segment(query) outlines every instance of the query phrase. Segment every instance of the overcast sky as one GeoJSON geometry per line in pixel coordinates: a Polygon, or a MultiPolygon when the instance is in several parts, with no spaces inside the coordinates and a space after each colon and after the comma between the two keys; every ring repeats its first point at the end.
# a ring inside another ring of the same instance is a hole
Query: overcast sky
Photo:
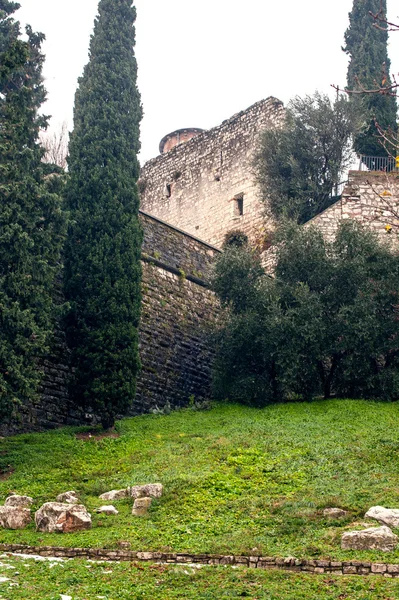
{"type": "MultiPolygon", "coordinates": [[[[285,103],[294,95],[312,93],[315,89],[332,94],[331,83],[345,85],[347,58],[341,49],[353,0],[243,0],[135,0],[138,13],[136,51],[139,68],[139,84],[144,110],[141,162],[157,155],[159,142],[164,135],[178,128],[191,127],[210,128],[263,98],[274,95],[285,103]]],[[[48,94],[47,113],[53,115],[52,128],[66,119],[72,129],[74,95],[77,83],[88,57],[89,40],[99,0],[19,0],[22,5],[18,15],[21,21],[30,23],[35,30],[45,32],[47,39],[43,49],[47,58],[44,72],[48,94]]],[[[393,73],[399,70],[399,33],[392,35],[389,49],[393,73]]],[[[391,0],[391,18],[395,20],[399,12],[399,6],[391,0]]]]}

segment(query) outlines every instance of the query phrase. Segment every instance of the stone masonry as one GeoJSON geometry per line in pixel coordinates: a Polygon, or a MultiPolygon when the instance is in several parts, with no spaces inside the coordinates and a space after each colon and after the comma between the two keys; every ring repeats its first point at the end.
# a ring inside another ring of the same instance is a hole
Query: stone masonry
{"type": "Polygon", "coordinates": [[[263,233],[264,227],[263,207],[255,180],[252,164],[260,132],[268,126],[279,124],[285,115],[282,103],[275,98],[271,97],[255,104],[245,111],[238,113],[217,127],[199,134],[186,143],[175,146],[169,151],[146,163],[142,170],[139,184],[141,192],[141,204],[143,210],[215,246],[220,247],[227,232],[236,229],[242,230],[253,240],[263,233]]]}
{"type": "MultiPolygon", "coordinates": [[[[217,310],[214,297],[208,286],[211,266],[219,250],[142,212],[140,217],[144,233],[144,240],[142,252],[143,280],[143,300],[140,330],[140,352],[142,367],[137,384],[137,395],[130,414],[136,415],[167,406],[172,409],[188,405],[191,397],[197,400],[209,398],[212,360],[212,351],[208,336],[208,329],[217,310]]],[[[52,352],[43,362],[45,376],[41,388],[41,401],[18,407],[18,415],[9,422],[0,424],[0,435],[47,429],[59,426],[90,424],[97,421],[89,408],[86,412],[75,409],[68,395],[68,384],[70,376],[69,355],[62,330],[58,327],[54,336],[52,352]]]]}
{"type": "Polygon", "coordinates": [[[336,232],[339,224],[342,220],[352,219],[360,222],[371,229],[382,239],[386,239],[390,232],[389,226],[399,227],[399,174],[395,172],[389,173],[377,171],[370,172],[356,171],[350,171],[348,182],[344,189],[340,200],[308,222],[305,226],[314,226],[321,230],[327,239],[331,239],[336,232]]]}
{"type": "Polygon", "coordinates": [[[305,559],[293,557],[274,557],[238,555],[202,554],[154,552],[145,552],[115,549],[115,550],[91,548],[73,548],[50,546],[30,546],[19,544],[8,544],[0,543],[0,552],[47,557],[53,557],[69,559],[79,558],[109,562],[153,562],[165,564],[176,564],[180,565],[189,564],[233,566],[237,568],[248,568],[294,572],[302,572],[308,574],[322,575],[327,574],[369,576],[382,576],[386,578],[399,578],[399,563],[373,563],[369,561],[360,561],[354,560],[342,561],[310,559],[305,559]]]}

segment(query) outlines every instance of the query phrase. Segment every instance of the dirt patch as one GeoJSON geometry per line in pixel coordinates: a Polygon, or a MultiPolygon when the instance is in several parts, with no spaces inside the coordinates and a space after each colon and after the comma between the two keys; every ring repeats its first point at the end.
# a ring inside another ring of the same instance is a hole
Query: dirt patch
{"type": "Polygon", "coordinates": [[[87,441],[98,441],[107,438],[116,439],[120,437],[120,435],[118,432],[110,430],[111,431],[93,431],[81,432],[76,434],[76,439],[87,441]]]}
{"type": "Polygon", "coordinates": [[[14,472],[16,470],[12,467],[10,466],[3,469],[1,469],[0,472],[0,481],[4,481],[8,479],[14,472]]]}

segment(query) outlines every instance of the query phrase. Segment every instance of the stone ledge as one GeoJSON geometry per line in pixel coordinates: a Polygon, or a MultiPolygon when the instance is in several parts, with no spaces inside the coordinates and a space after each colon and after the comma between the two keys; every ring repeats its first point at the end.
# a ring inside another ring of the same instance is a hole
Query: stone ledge
{"type": "Polygon", "coordinates": [[[84,558],[94,560],[126,562],[138,561],[145,562],[159,562],[171,564],[181,564],[194,563],[206,565],[232,565],[269,570],[275,569],[296,572],[302,572],[318,574],[332,573],[336,574],[365,576],[370,575],[376,575],[395,578],[399,576],[399,564],[383,563],[373,563],[358,561],[335,561],[323,560],[274,557],[204,554],[149,552],[138,552],[126,550],[113,550],[89,548],[74,548],[46,546],[39,547],[17,544],[7,544],[1,543],[0,552],[18,554],[28,554],[46,557],[53,556],[59,558],[84,558]]]}

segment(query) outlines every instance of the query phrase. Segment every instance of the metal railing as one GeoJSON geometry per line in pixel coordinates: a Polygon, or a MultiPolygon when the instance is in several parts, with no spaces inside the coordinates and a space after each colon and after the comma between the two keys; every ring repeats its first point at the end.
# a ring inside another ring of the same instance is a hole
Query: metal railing
{"type": "Polygon", "coordinates": [[[376,171],[391,172],[396,170],[396,158],[389,156],[373,156],[359,155],[359,171],[376,171]]]}

